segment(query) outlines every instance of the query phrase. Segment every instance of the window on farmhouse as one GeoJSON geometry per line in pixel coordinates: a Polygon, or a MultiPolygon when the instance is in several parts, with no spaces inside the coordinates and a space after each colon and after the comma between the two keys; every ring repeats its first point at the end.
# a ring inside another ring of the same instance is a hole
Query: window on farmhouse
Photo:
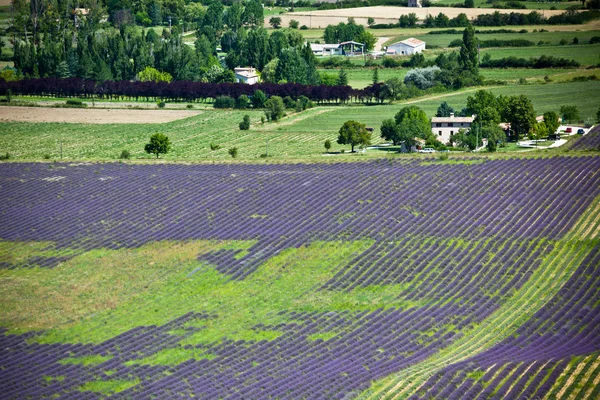
{"type": "Polygon", "coordinates": [[[453,127],[453,123],[448,123],[448,127],[453,127]]]}
{"type": "Polygon", "coordinates": [[[436,127],[440,127],[443,125],[440,123],[436,123],[436,127]]]}

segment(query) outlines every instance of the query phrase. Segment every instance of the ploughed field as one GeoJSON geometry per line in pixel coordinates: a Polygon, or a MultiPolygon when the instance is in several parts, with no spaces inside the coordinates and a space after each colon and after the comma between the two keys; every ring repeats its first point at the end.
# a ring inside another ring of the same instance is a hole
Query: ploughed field
{"type": "Polygon", "coordinates": [[[394,160],[329,164],[260,165],[0,164],[0,389],[3,398],[99,398],[112,395],[117,398],[318,398],[598,398],[600,394],[600,156],[508,159],[394,160]]]}

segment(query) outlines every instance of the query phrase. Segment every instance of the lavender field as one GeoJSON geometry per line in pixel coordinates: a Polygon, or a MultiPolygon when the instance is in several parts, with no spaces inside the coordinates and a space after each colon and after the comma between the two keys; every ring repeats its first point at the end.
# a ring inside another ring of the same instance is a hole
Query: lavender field
{"type": "Polygon", "coordinates": [[[383,160],[334,164],[240,165],[27,164],[0,163],[0,392],[3,398],[183,398],[423,398],[599,398],[600,388],[600,157],[555,157],[551,158],[422,160],[383,160]]]}

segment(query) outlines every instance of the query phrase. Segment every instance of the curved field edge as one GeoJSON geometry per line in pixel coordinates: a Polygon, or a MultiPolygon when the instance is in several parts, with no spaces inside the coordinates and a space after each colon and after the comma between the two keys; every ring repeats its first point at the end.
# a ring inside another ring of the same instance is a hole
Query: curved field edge
{"type": "Polygon", "coordinates": [[[447,365],[467,359],[490,348],[515,333],[517,329],[556,295],[561,288],[570,278],[581,261],[599,244],[600,196],[592,203],[567,235],[555,243],[554,248],[544,259],[543,263],[533,274],[529,281],[518,290],[512,298],[481,323],[473,328],[463,331],[463,336],[444,349],[424,361],[381,380],[374,382],[370,389],[361,394],[360,399],[394,399],[407,398],[416,393],[428,379],[447,365]]]}

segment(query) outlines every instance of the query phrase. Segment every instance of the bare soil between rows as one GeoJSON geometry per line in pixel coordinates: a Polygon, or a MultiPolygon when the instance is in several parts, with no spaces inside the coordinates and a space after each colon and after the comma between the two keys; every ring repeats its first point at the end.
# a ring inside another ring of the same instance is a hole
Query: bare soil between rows
{"type": "Polygon", "coordinates": [[[138,110],[116,109],[89,109],[67,108],[29,107],[18,107],[4,106],[0,108],[0,122],[52,122],[71,123],[94,124],[157,124],[169,122],[194,116],[202,113],[202,111],[174,110],[138,110]]]}

